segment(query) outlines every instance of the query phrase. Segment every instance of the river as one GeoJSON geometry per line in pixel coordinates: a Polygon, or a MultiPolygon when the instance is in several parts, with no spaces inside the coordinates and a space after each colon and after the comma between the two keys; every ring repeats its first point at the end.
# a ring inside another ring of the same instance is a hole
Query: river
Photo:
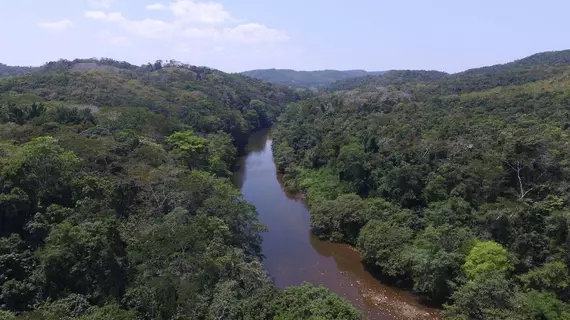
{"type": "Polygon", "coordinates": [[[254,134],[250,139],[246,156],[242,159],[239,171],[234,174],[234,182],[241,190],[245,199],[252,203],[258,209],[260,222],[268,227],[268,231],[263,234],[263,252],[265,256],[263,263],[274,282],[279,288],[308,282],[318,285],[322,284],[334,292],[347,298],[371,320],[393,320],[439,319],[439,310],[422,305],[415,296],[409,292],[385,285],[372,276],[362,265],[360,255],[355,249],[348,245],[322,241],[310,232],[310,216],[307,207],[303,201],[284,191],[277,175],[272,153],[270,133],[266,131],[254,134]]]}

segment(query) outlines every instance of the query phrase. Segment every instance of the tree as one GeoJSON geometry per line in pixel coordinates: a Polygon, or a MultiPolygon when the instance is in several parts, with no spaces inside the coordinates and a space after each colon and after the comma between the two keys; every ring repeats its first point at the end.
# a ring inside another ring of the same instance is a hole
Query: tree
{"type": "Polygon", "coordinates": [[[425,212],[426,220],[431,224],[436,226],[447,225],[445,224],[461,227],[468,226],[473,219],[474,210],[468,202],[461,198],[452,197],[444,201],[431,202],[425,212]]]}
{"type": "Polygon", "coordinates": [[[235,160],[235,156],[237,152],[236,148],[232,145],[232,139],[230,135],[222,132],[210,134],[206,137],[208,141],[207,146],[208,159],[210,170],[216,174],[222,176],[227,176],[231,175],[230,170],[235,160]]]}
{"type": "Polygon", "coordinates": [[[366,174],[365,167],[367,156],[362,145],[353,143],[342,147],[336,160],[336,166],[339,171],[341,181],[342,180],[349,181],[355,184],[360,190],[365,191],[365,178],[366,174]]]}
{"type": "Polygon", "coordinates": [[[343,320],[359,320],[363,318],[361,314],[345,299],[335,295],[323,287],[315,287],[306,283],[298,287],[291,287],[284,289],[272,303],[275,313],[275,320],[314,320],[318,319],[343,320]]]}
{"type": "Polygon", "coordinates": [[[512,269],[512,267],[509,262],[507,250],[497,243],[492,241],[478,241],[470,251],[466,258],[463,266],[463,270],[469,279],[473,279],[485,277],[489,274],[494,273],[504,274],[508,271],[512,269]]]}
{"type": "Polygon", "coordinates": [[[16,311],[28,310],[35,302],[36,295],[40,288],[34,279],[33,274],[37,264],[37,261],[30,247],[21,238],[17,233],[13,233],[8,237],[0,237],[0,304],[9,310],[16,311]]]}
{"type": "Polygon", "coordinates": [[[451,283],[458,277],[469,247],[475,238],[470,230],[463,228],[455,228],[449,224],[437,227],[429,226],[420,234],[416,238],[411,249],[405,252],[411,262],[411,271],[413,282],[413,287],[415,291],[426,294],[430,297],[437,301],[444,301],[452,291],[451,283]]]}
{"type": "Polygon", "coordinates": [[[311,226],[315,232],[321,236],[329,237],[331,240],[339,242],[344,241],[351,243],[356,243],[360,229],[371,219],[364,216],[363,207],[363,201],[359,196],[352,194],[345,194],[334,200],[322,201],[317,201],[313,202],[311,214],[311,226]]]}
{"type": "Polygon", "coordinates": [[[0,320],[16,320],[16,316],[12,313],[7,311],[0,310],[0,320]]]}
{"type": "Polygon", "coordinates": [[[38,206],[45,207],[53,203],[70,206],[71,204],[71,183],[73,176],[76,171],[79,160],[72,152],[66,151],[60,147],[57,140],[51,137],[38,137],[25,144],[20,151],[12,155],[11,159],[4,171],[7,178],[13,183],[14,187],[20,188],[26,192],[32,207],[32,213],[38,206]]]}
{"type": "Polygon", "coordinates": [[[46,240],[46,244],[38,253],[41,274],[46,284],[45,291],[48,296],[58,297],[67,292],[89,295],[96,301],[100,301],[108,297],[118,297],[124,289],[125,284],[126,262],[125,246],[121,239],[116,228],[116,221],[111,220],[107,221],[87,222],[79,225],[74,225],[68,222],[64,222],[54,227],[46,240]]]}
{"type": "Polygon", "coordinates": [[[78,318],[77,320],[97,320],[101,319],[116,320],[136,320],[140,318],[138,316],[135,311],[122,309],[119,305],[115,304],[107,304],[106,306],[93,308],[89,313],[83,316],[78,318]]]}
{"type": "Polygon", "coordinates": [[[520,276],[520,280],[525,288],[543,291],[550,291],[560,293],[567,289],[570,283],[570,276],[567,267],[563,262],[554,262],[548,263],[538,268],[532,270],[520,276]]]}
{"type": "Polygon", "coordinates": [[[517,303],[515,290],[510,282],[499,272],[490,272],[483,277],[479,277],[468,281],[454,292],[451,297],[453,304],[445,305],[444,315],[446,319],[459,320],[467,319],[480,320],[506,320],[517,319],[515,310],[517,303]]]}
{"type": "Polygon", "coordinates": [[[413,234],[412,230],[406,227],[402,227],[391,223],[375,220],[370,220],[363,228],[358,239],[358,248],[365,260],[380,267],[382,272],[390,276],[401,276],[406,273],[408,266],[408,262],[404,253],[409,247],[413,234]]]}
{"type": "Polygon", "coordinates": [[[28,195],[22,189],[15,187],[8,193],[0,193],[0,235],[7,236],[15,232],[21,232],[30,215],[31,215],[30,204],[28,195]]]}
{"type": "Polygon", "coordinates": [[[521,304],[521,308],[520,312],[524,319],[536,320],[540,320],[544,319],[549,320],[561,320],[570,319],[570,305],[560,300],[552,293],[546,293],[533,290],[529,292],[522,294],[518,297],[521,304]]]}
{"type": "Polygon", "coordinates": [[[181,155],[181,156],[185,161],[190,169],[197,169],[201,164],[203,160],[203,157],[208,141],[204,138],[196,136],[193,131],[181,131],[173,134],[166,139],[167,141],[175,152],[181,155]]]}

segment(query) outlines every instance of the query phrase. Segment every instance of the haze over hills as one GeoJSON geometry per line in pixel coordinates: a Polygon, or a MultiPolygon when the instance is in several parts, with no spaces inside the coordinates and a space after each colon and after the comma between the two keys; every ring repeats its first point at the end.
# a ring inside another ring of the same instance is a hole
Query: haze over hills
{"type": "Polygon", "coordinates": [[[458,84],[468,80],[479,85],[485,83],[486,88],[509,84],[521,84],[541,80],[567,71],[566,66],[570,64],[570,50],[555,51],[539,53],[507,63],[471,69],[457,73],[449,74],[438,71],[408,70],[390,70],[379,76],[370,76],[340,80],[323,87],[323,91],[332,92],[339,90],[352,90],[358,88],[371,88],[406,83],[437,80],[438,84],[456,93],[470,91],[474,89],[458,84]]]}
{"type": "Polygon", "coordinates": [[[13,66],[9,66],[5,64],[1,63],[0,64],[0,78],[19,75],[31,72],[38,68],[32,67],[13,66]]]}
{"type": "Polygon", "coordinates": [[[345,70],[347,71],[331,70],[305,71],[299,71],[288,69],[260,69],[258,70],[254,70],[242,72],[241,74],[262,80],[272,83],[285,85],[293,87],[304,88],[322,86],[341,80],[366,76],[373,76],[382,75],[385,71],[375,71],[371,72],[363,70],[345,70]]]}
{"type": "MultiPolygon", "coordinates": [[[[245,71],[239,74],[276,84],[280,84],[295,88],[326,87],[325,91],[332,91],[344,89],[350,89],[362,86],[373,86],[402,83],[410,80],[417,81],[439,80],[445,78],[456,78],[460,76],[484,76],[494,72],[502,72],[506,74],[513,70],[541,66],[551,66],[562,65],[570,63],[570,50],[564,50],[539,53],[507,63],[475,68],[452,74],[438,71],[412,70],[369,71],[361,70],[328,70],[300,71],[289,69],[261,69],[245,71]]],[[[46,65],[39,67],[10,66],[0,63],[0,78],[24,74],[38,70],[46,70],[46,65]]],[[[110,68],[102,63],[107,59],[103,59],[95,63],[87,63],[75,65],[73,71],[110,68]]],[[[75,59],[83,61],[96,61],[93,59],[75,59]]]]}

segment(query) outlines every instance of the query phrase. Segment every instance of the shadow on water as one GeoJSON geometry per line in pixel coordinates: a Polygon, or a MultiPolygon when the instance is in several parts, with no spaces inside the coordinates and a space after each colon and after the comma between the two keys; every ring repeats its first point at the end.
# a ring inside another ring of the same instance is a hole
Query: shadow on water
{"type": "Polygon", "coordinates": [[[324,285],[332,291],[347,298],[369,318],[375,320],[400,319],[404,320],[427,319],[439,319],[439,310],[420,303],[419,298],[409,292],[389,286],[375,278],[361,262],[361,257],[357,250],[348,245],[323,241],[310,232],[310,216],[304,201],[293,194],[285,192],[277,176],[271,148],[271,141],[268,130],[253,135],[249,142],[247,155],[242,159],[233,179],[235,185],[240,188],[245,199],[255,205],[259,214],[259,220],[269,228],[263,235],[264,241],[262,247],[265,258],[263,263],[277,287],[283,287],[307,282],[324,285]]]}

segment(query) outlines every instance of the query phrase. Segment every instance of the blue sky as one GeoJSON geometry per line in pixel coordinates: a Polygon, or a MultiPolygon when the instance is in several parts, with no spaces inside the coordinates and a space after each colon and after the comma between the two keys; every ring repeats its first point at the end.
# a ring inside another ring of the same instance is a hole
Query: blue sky
{"type": "Polygon", "coordinates": [[[392,1],[374,0],[206,0],[0,0],[0,62],[12,65],[38,65],[61,58],[108,57],[140,64],[150,61],[174,59],[197,65],[204,65],[230,72],[269,67],[307,70],[330,69],[355,69],[378,70],[401,69],[434,69],[451,72],[461,71],[469,68],[506,62],[538,52],[570,48],[570,42],[567,32],[570,28],[570,1],[484,0],[461,1],[441,0],[404,0],[392,1]]]}

